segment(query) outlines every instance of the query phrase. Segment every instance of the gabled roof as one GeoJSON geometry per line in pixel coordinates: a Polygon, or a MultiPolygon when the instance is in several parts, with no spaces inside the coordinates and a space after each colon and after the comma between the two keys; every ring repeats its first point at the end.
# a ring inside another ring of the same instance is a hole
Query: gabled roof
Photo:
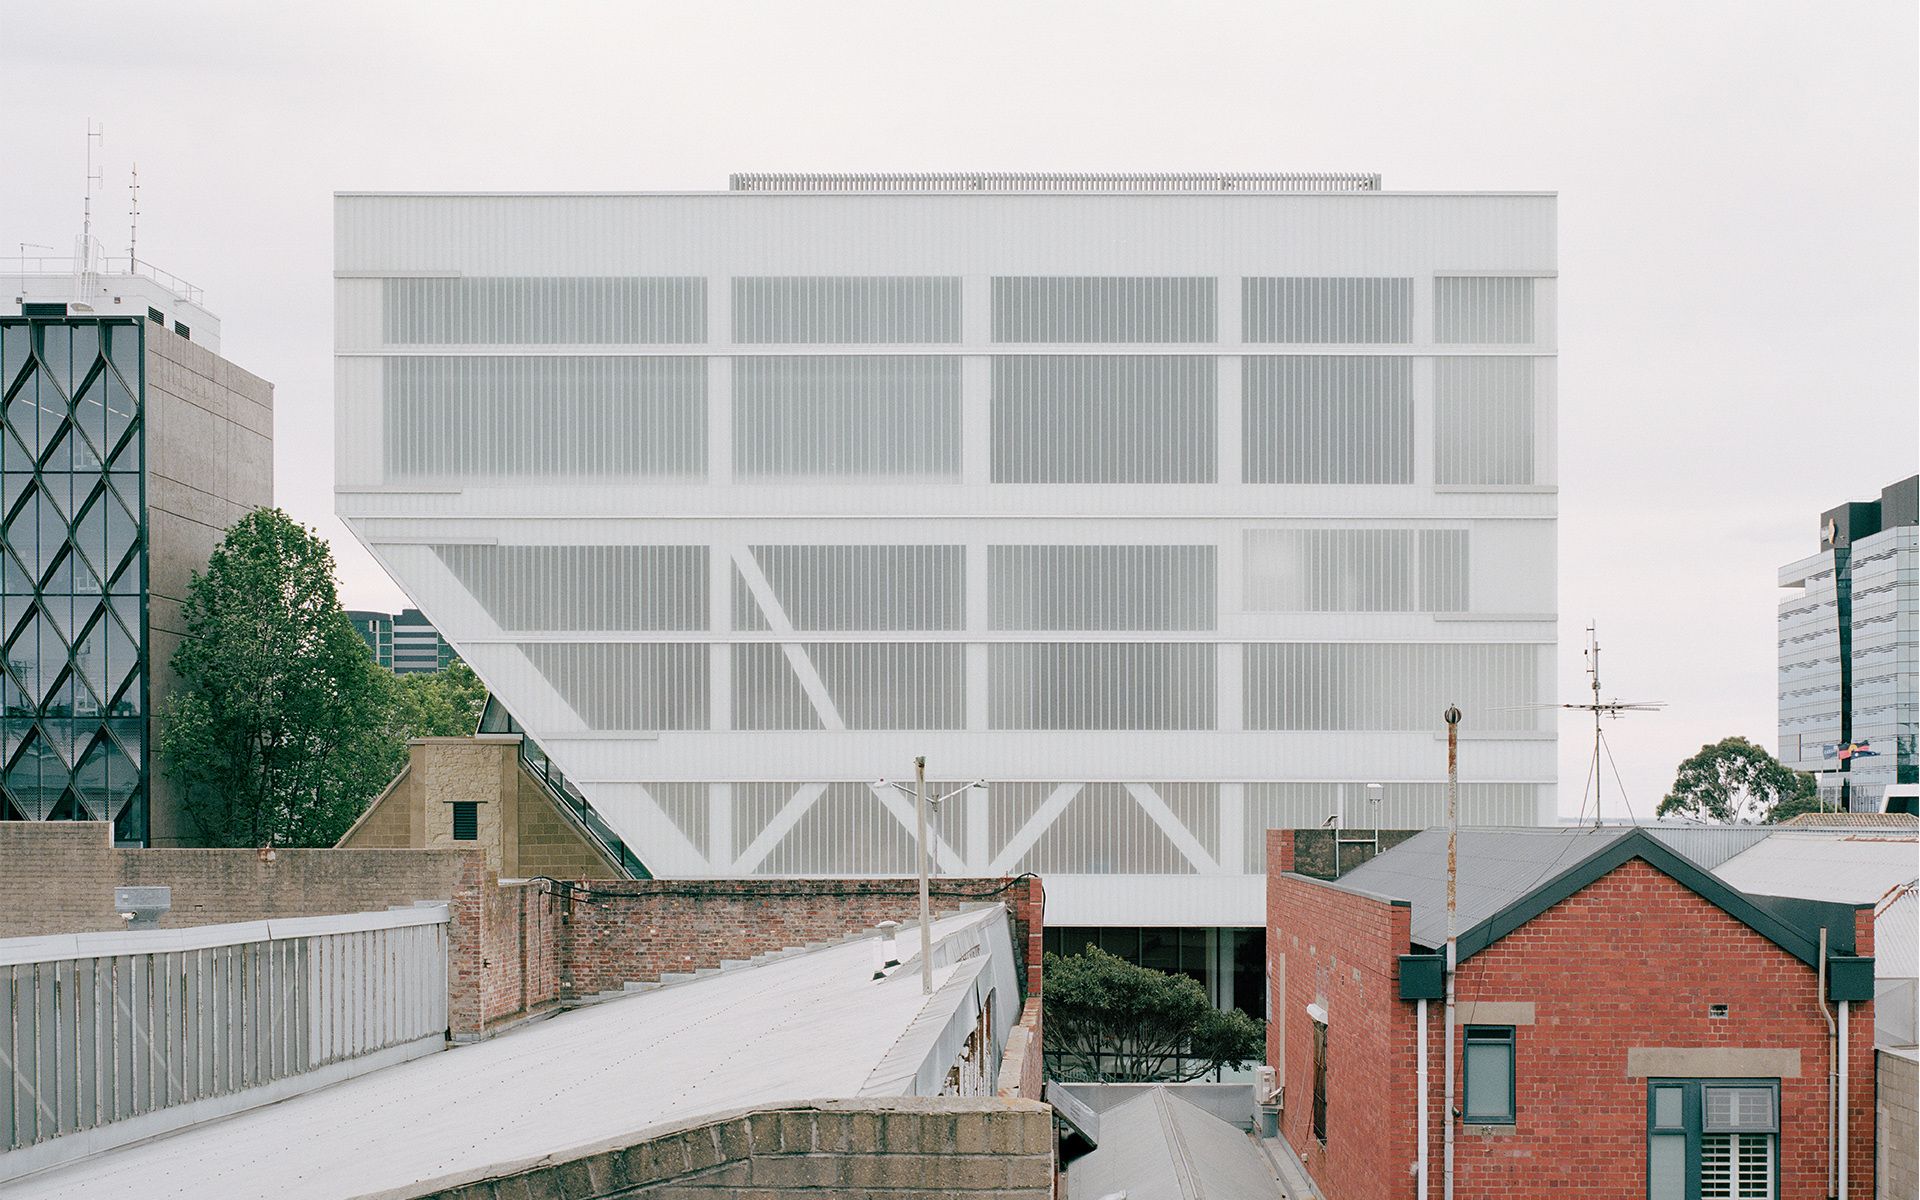
{"type": "MultiPolygon", "coordinates": [[[[1819,963],[1819,929],[1828,929],[1829,950],[1846,953],[1853,950],[1853,907],[1849,905],[1751,895],[1736,889],[1664,843],[1654,831],[1635,827],[1571,829],[1463,829],[1458,834],[1456,897],[1458,959],[1465,960],[1627,862],[1639,858],[1811,966],[1819,963]]],[[[1428,830],[1343,876],[1334,886],[1406,900],[1412,909],[1411,940],[1415,945],[1437,950],[1446,943],[1446,831],[1428,830]]]]}
{"type": "Polygon", "coordinates": [[[1104,1112],[1100,1117],[1100,1147],[1075,1160],[1067,1171],[1068,1200],[1090,1200],[1122,1194],[1130,1200],[1211,1200],[1220,1196],[1242,1200],[1282,1199],[1282,1192],[1270,1163],[1244,1132],[1180,1097],[1176,1090],[1157,1086],[1104,1112]]]}

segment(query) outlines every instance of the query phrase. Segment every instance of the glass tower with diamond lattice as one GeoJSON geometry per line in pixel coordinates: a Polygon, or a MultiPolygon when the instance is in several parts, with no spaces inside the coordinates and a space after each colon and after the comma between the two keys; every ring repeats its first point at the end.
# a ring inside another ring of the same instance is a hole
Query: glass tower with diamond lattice
{"type": "Polygon", "coordinates": [[[7,278],[21,315],[0,317],[0,491],[0,637],[4,637],[0,692],[4,761],[0,766],[0,820],[109,820],[122,844],[175,844],[189,839],[154,758],[154,717],[173,682],[168,662],[183,633],[180,606],[193,572],[202,569],[228,524],[254,507],[271,503],[271,387],[192,339],[218,341],[218,323],[181,297],[169,329],[167,300],[145,276],[94,273],[7,278]],[[88,287],[105,289],[95,304],[88,287]]]}

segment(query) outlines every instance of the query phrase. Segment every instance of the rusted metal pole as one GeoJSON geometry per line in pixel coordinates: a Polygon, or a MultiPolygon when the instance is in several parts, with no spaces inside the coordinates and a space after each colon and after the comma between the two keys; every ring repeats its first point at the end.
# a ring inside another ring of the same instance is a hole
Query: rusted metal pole
{"type": "Polygon", "coordinates": [[[1447,814],[1448,836],[1446,902],[1447,930],[1445,968],[1445,1102],[1443,1110],[1443,1200],[1454,1200],[1455,1090],[1455,1061],[1457,934],[1457,906],[1456,902],[1458,813],[1457,802],[1458,728],[1462,715],[1457,706],[1449,706],[1442,715],[1447,727],[1448,755],[1447,814]]]}

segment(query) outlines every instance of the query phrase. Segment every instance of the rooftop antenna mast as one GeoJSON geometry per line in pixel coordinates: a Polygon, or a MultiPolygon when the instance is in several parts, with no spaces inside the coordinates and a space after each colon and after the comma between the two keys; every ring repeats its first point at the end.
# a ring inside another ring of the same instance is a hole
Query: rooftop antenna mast
{"type": "Polygon", "coordinates": [[[1591,772],[1594,785],[1595,827],[1601,824],[1600,809],[1603,743],[1602,718],[1620,719],[1627,712],[1656,711],[1665,707],[1665,701],[1633,702],[1602,698],[1599,663],[1601,649],[1595,623],[1591,621],[1588,626],[1589,644],[1583,653],[1586,657],[1592,698],[1590,702],[1563,704],[1561,708],[1591,712],[1594,720],[1594,735],[1591,772]]]}
{"type": "Polygon", "coordinates": [[[133,265],[137,258],[137,233],[139,210],[139,190],[137,162],[132,165],[130,190],[131,194],[129,241],[129,271],[133,271],[133,265]]]}
{"type": "Polygon", "coordinates": [[[104,127],[89,118],[87,122],[86,141],[86,173],[83,200],[83,228],[79,269],[84,274],[91,274],[94,266],[93,240],[91,236],[91,197],[95,185],[103,181],[102,171],[94,166],[94,154],[97,143],[103,149],[104,141],[104,127]]]}

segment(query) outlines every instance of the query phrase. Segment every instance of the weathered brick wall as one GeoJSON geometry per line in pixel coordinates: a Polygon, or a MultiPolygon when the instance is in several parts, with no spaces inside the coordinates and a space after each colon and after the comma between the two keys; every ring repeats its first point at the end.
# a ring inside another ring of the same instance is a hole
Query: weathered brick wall
{"type": "Polygon", "coordinates": [[[1050,1111],[1035,1100],[897,1098],[837,1101],[731,1114],[635,1141],[589,1150],[575,1158],[511,1176],[419,1191],[422,1200],[501,1200],[552,1196],[580,1200],[708,1200],[745,1196],[766,1200],[859,1196],[867,1200],[988,1200],[1046,1200],[1053,1192],[1053,1138],[1050,1111]]]}
{"type": "MultiPolygon", "coordinates": [[[[1343,873],[1354,869],[1376,856],[1372,844],[1349,843],[1339,846],[1338,871],[1335,865],[1336,831],[1324,828],[1268,830],[1268,863],[1286,863],[1278,868],[1322,879],[1332,879],[1343,873]],[[1277,847],[1272,836],[1276,834],[1283,835],[1277,847]]],[[[1412,829],[1383,829],[1378,831],[1379,849],[1383,854],[1422,831],[1412,829]]],[[[1346,830],[1346,836],[1356,838],[1362,836],[1360,831],[1346,830]]]]}
{"type": "Polygon", "coordinates": [[[1397,956],[1408,946],[1411,912],[1405,905],[1370,899],[1279,872],[1287,857],[1281,831],[1269,831],[1268,960],[1275,1018],[1268,1025],[1268,1061],[1278,1069],[1284,1090],[1281,1131],[1330,1200],[1378,1200],[1412,1193],[1406,1165],[1413,1160],[1415,1092],[1411,1071],[1415,1032],[1411,1007],[1398,1000],[1397,956]],[[1314,1030],[1306,1007],[1314,1003],[1327,1011],[1327,1141],[1323,1144],[1313,1136],[1314,1030]]]}
{"type": "Polygon", "coordinates": [[[1000,1066],[998,1095],[1004,1098],[1041,1099],[1044,1084],[1043,1027],[1043,1004],[1040,996],[1032,995],[1024,1004],[1018,1021],[1010,1032],[1005,1052],[1000,1066]]]}
{"type": "MultiPolygon", "coordinates": [[[[1647,1078],[1628,1074],[1632,1049],[1786,1051],[1798,1055],[1798,1074],[1782,1078],[1781,1196],[1825,1196],[1825,1080],[1830,1064],[1815,971],[1653,867],[1634,860],[1460,965],[1458,1002],[1512,1005],[1495,1023],[1516,1026],[1516,1125],[1456,1127],[1456,1194],[1471,1197],[1554,1195],[1569,1200],[1645,1194],[1647,1078]],[[1708,1015],[1712,1004],[1730,1005],[1725,1019],[1708,1015]]],[[[1283,1129],[1330,1200],[1381,1200],[1414,1196],[1415,1005],[1397,999],[1397,956],[1407,950],[1406,909],[1279,873],[1289,849],[1281,830],[1269,839],[1269,965],[1276,992],[1268,1055],[1285,1063],[1283,1129]],[[1329,1009],[1328,1144],[1323,1150],[1311,1137],[1312,1037],[1304,1006],[1317,1001],[1329,1009]]],[[[1854,1195],[1870,1195],[1873,1173],[1871,1003],[1853,1006],[1849,1111],[1854,1136],[1850,1180],[1854,1195]]],[[[1444,1129],[1444,1004],[1429,1003],[1430,1180],[1439,1187],[1444,1129]]],[[[1856,918],[1856,949],[1872,953],[1869,913],[1856,918]]]]}
{"type": "Polygon", "coordinates": [[[1905,1054],[1881,1052],[1876,1055],[1878,1181],[1877,1200],[1903,1200],[1920,1195],[1920,1066],[1909,1049],[1905,1054]]]}
{"type": "Polygon", "coordinates": [[[501,884],[488,877],[479,889],[478,936],[471,948],[464,942],[461,951],[480,955],[477,968],[467,959],[456,960],[469,969],[471,994],[461,993],[464,1003],[450,1007],[451,1031],[456,1039],[469,1038],[556,1007],[561,999],[562,902],[542,884],[517,881],[501,884]]]}
{"type": "Polygon", "coordinates": [[[112,903],[115,886],[164,885],[172,889],[172,910],[160,920],[161,927],[182,927],[290,916],[368,911],[451,897],[475,851],[382,849],[342,850],[277,848],[269,859],[253,849],[115,849],[106,823],[0,822],[0,937],[120,929],[123,925],[112,903]]]}
{"type": "MultiPolygon", "coordinates": [[[[577,997],[615,989],[627,982],[653,981],[666,973],[718,966],[721,961],[834,938],[892,919],[906,924],[918,920],[917,882],[910,879],[753,879],[705,881],[584,881],[571,895],[562,957],[564,982],[577,997]]],[[[938,879],[929,888],[935,913],[951,913],[970,903],[1006,902],[1015,917],[1015,956],[1026,953],[1027,992],[1038,990],[1044,897],[1038,879],[938,879]]]]}

